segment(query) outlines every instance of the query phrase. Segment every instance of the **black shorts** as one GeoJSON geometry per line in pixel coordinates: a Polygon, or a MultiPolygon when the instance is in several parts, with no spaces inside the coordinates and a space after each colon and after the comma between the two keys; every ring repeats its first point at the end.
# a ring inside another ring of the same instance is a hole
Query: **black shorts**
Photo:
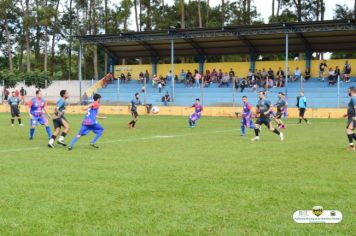
{"type": "Polygon", "coordinates": [[[20,117],[20,111],[18,107],[11,107],[11,116],[14,117],[20,117]]]}
{"type": "Polygon", "coordinates": [[[269,129],[270,127],[270,118],[268,117],[259,117],[255,123],[256,124],[260,125],[265,124],[269,129]]]}
{"type": "Polygon", "coordinates": [[[133,111],[131,111],[132,116],[135,118],[139,117],[138,116],[138,112],[135,110],[133,111]]]}
{"type": "Polygon", "coordinates": [[[307,108],[299,108],[299,117],[304,117],[304,116],[306,109],[307,108]]]}
{"type": "Polygon", "coordinates": [[[63,120],[67,121],[66,120],[66,118],[64,117],[59,118],[53,119],[53,123],[54,129],[60,128],[65,126],[64,125],[63,120]]]}
{"type": "Polygon", "coordinates": [[[275,118],[280,119],[281,119],[283,114],[282,111],[277,111],[275,115],[275,118]]]}
{"type": "Polygon", "coordinates": [[[347,124],[346,128],[348,129],[351,123],[352,125],[353,123],[353,127],[352,129],[353,131],[356,127],[356,121],[351,118],[348,118],[347,124]]]}

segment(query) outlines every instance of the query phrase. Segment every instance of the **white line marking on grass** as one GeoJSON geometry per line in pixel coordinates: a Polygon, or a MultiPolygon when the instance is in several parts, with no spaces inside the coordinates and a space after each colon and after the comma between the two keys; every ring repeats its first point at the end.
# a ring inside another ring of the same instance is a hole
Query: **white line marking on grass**
{"type": "MultiPolygon", "coordinates": [[[[136,138],[122,139],[103,141],[97,143],[102,144],[106,144],[113,143],[126,142],[139,141],[150,140],[166,138],[174,138],[191,136],[198,135],[221,133],[230,132],[240,130],[238,129],[230,129],[228,130],[219,130],[206,132],[188,133],[172,135],[161,135],[146,137],[136,138]]],[[[26,151],[30,151],[42,149],[48,149],[48,147],[42,146],[40,147],[22,148],[10,149],[6,149],[0,150],[0,153],[21,152],[26,151]]],[[[89,144],[87,143],[80,143],[76,145],[79,146],[89,146],[89,144]]]]}

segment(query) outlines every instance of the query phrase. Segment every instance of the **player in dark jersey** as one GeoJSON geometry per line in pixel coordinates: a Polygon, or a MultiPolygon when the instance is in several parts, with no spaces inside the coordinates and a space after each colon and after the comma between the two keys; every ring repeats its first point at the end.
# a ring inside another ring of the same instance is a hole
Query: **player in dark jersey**
{"type": "Polygon", "coordinates": [[[54,131],[48,144],[48,147],[53,148],[54,148],[54,142],[59,134],[61,130],[63,126],[63,130],[59,139],[57,143],[63,146],[66,146],[64,140],[69,131],[69,124],[67,120],[64,116],[67,104],[66,100],[68,99],[69,95],[67,91],[68,90],[61,90],[60,92],[60,96],[61,98],[57,101],[54,113],[53,120],[54,131]]]}
{"type": "Polygon", "coordinates": [[[49,119],[51,118],[49,114],[46,109],[46,103],[44,99],[42,97],[42,93],[39,89],[36,92],[36,97],[32,98],[28,103],[28,113],[31,119],[30,138],[30,140],[32,140],[34,136],[36,125],[37,127],[38,123],[45,126],[46,127],[46,131],[49,139],[51,138],[51,131],[48,120],[47,119],[44,115],[43,113],[44,111],[47,115],[49,119]]]}
{"type": "Polygon", "coordinates": [[[97,94],[96,93],[93,97],[94,102],[87,106],[82,109],[87,111],[87,112],[83,121],[81,129],[71,142],[69,147],[68,150],[72,150],[75,144],[79,139],[81,136],[85,136],[86,135],[91,131],[96,134],[92,141],[91,140],[90,146],[94,148],[99,148],[96,144],[97,140],[101,137],[104,131],[104,128],[98,123],[96,119],[104,119],[107,117],[98,116],[98,113],[100,105],[100,101],[101,95],[97,94]]]}
{"type": "Polygon", "coordinates": [[[18,122],[20,126],[24,126],[23,125],[21,121],[20,109],[20,105],[21,101],[20,98],[16,97],[16,95],[14,91],[13,90],[12,95],[8,100],[8,104],[10,105],[11,111],[11,124],[13,128],[14,124],[15,117],[17,117],[18,122]]]}
{"type": "Polygon", "coordinates": [[[351,151],[355,151],[355,146],[353,142],[355,139],[356,141],[356,133],[355,135],[354,130],[356,127],[356,88],[354,87],[350,87],[348,91],[348,93],[351,98],[349,104],[348,103],[347,115],[346,115],[348,119],[347,123],[346,132],[349,141],[349,145],[348,150],[351,151]]]}
{"type": "Polygon", "coordinates": [[[285,101],[285,97],[284,93],[280,92],[278,95],[278,99],[275,105],[276,109],[277,107],[277,112],[275,113],[273,117],[278,126],[279,129],[284,129],[286,128],[282,120],[282,117],[287,108],[287,102],[285,101]]]}
{"type": "Polygon", "coordinates": [[[260,91],[259,96],[259,100],[257,105],[256,114],[258,117],[254,127],[256,137],[251,140],[252,141],[259,141],[260,139],[260,128],[262,124],[265,124],[269,129],[271,131],[280,136],[281,141],[285,140],[284,139],[283,133],[279,132],[278,129],[273,128],[270,121],[270,113],[272,110],[271,102],[265,98],[265,92],[260,91]]]}
{"type": "Polygon", "coordinates": [[[131,113],[132,117],[133,118],[131,122],[129,122],[128,126],[130,129],[135,127],[135,125],[138,120],[138,116],[137,107],[138,105],[142,105],[142,103],[139,98],[139,93],[136,93],[135,95],[135,99],[132,99],[130,103],[128,108],[131,113]]]}

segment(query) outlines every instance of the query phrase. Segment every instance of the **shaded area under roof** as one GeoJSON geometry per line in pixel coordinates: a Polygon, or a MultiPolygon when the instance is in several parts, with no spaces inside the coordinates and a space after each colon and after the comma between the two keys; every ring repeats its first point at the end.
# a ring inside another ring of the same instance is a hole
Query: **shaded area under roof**
{"type": "Polygon", "coordinates": [[[329,21],[302,23],[272,24],[241,26],[232,26],[221,28],[205,28],[181,30],[179,29],[174,29],[163,31],[152,31],[125,33],[113,35],[94,35],[78,36],[82,43],[87,44],[96,44],[102,47],[112,56],[116,58],[130,58],[169,57],[171,54],[171,40],[174,39],[174,53],[175,57],[184,56],[236,55],[239,54],[252,54],[281,53],[285,52],[285,36],[287,31],[289,36],[289,52],[295,53],[306,52],[345,52],[356,51],[356,21],[329,21]]]}

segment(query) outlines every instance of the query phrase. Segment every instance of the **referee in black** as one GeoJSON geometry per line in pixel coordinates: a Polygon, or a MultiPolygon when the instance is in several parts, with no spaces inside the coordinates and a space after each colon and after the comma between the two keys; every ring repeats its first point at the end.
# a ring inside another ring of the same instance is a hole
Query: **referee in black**
{"type": "Polygon", "coordinates": [[[13,91],[11,96],[8,100],[8,104],[10,105],[11,111],[11,124],[13,128],[14,124],[15,117],[17,117],[18,122],[20,126],[24,126],[23,125],[21,121],[20,110],[20,105],[21,101],[20,98],[15,96],[15,91],[13,91]]]}

